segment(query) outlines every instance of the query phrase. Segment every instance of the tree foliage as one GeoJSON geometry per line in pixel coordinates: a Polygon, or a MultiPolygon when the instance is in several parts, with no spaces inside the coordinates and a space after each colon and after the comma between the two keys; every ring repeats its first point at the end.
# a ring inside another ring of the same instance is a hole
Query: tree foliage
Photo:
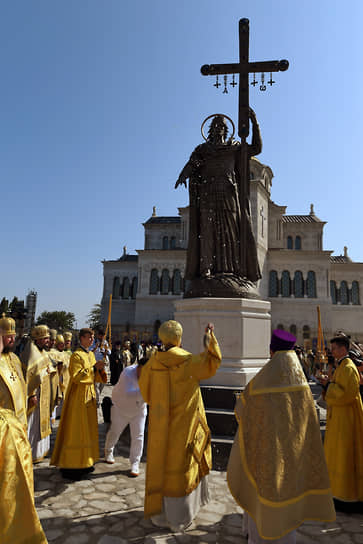
{"type": "Polygon", "coordinates": [[[100,318],[101,320],[101,304],[95,304],[87,316],[87,318],[86,322],[89,326],[90,327],[95,330],[96,329],[101,325],[100,318]]]}
{"type": "Polygon", "coordinates": [[[75,319],[75,314],[71,312],[61,311],[43,311],[39,316],[36,321],[36,325],[45,324],[51,329],[55,329],[60,332],[74,329],[75,319]]]}
{"type": "Polygon", "coordinates": [[[4,313],[6,314],[9,310],[9,300],[4,297],[3,297],[0,303],[0,318],[3,312],[4,313]]]}

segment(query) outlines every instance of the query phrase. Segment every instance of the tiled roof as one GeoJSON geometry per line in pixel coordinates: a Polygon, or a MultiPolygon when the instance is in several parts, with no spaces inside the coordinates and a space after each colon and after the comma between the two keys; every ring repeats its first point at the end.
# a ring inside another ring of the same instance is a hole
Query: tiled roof
{"type": "Polygon", "coordinates": [[[165,224],[180,223],[181,221],[181,217],[177,216],[157,216],[153,217],[150,217],[144,224],[144,225],[149,224],[165,224]]]}
{"type": "Polygon", "coordinates": [[[336,263],[349,263],[353,261],[348,257],[343,255],[338,255],[340,256],[331,256],[330,258],[331,262],[336,263]]]}
{"type": "Polygon", "coordinates": [[[138,255],[133,255],[125,254],[127,255],[122,255],[119,260],[119,261],[134,262],[138,260],[138,255]]]}
{"type": "Polygon", "coordinates": [[[322,222],[319,218],[312,214],[313,215],[283,215],[281,220],[285,223],[320,223],[322,222]]]}

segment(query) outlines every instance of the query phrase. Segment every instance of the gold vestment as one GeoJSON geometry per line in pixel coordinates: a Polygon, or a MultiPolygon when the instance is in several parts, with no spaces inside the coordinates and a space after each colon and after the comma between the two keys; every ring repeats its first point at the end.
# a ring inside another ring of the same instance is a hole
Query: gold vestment
{"type": "Polygon", "coordinates": [[[182,497],[191,493],[198,485],[200,481],[211,470],[211,439],[199,386],[199,380],[208,379],[216,373],[221,361],[221,353],[215,336],[212,332],[208,350],[199,355],[193,355],[179,347],[173,347],[165,352],[155,352],[143,368],[139,380],[140,391],[149,408],[148,439],[144,514],[146,518],[162,512],[162,497],[182,497]]]}
{"type": "Polygon", "coordinates": [[[98,430],[96,396],[94,383],[100,381],[107,381],[107,376],[102,377],[98,371],[95,373],[93,368],[96,362],[93,352],[89,352],[79,347],[71,356],[69,369],[70,380],[64,401],[61,417],[54,448],[50,463],[61,468],[69,468],[74,469],[91,467],[99,458],[98,430]]]}
{"type": "Polygon", "coordinates": [[[12,411],[0,409],[0,543],[5,544],[46,544],[47,540],[42,529],[34,503],[32,454],[25,430],[12,411]]]}
{"type": "Polygon", "coordinates": [[[239,426],[230,455],[227,472],[227,479],[230,490],[237,503],[253,518],[260,536],[266,539],[278,539],[298,527],[306,520],[334,521],[335,513],[316,410],[311,392],[302,370],[300,363],[294,351],[278,351],[250,382],[236,403],[235,411],[239,426]]]}
{"type": "MultiPolygon", "coordinates": [[[[36,395],[39,389],[40,430],[40,438],[42,439],[51,434],[50,417],[51,392],[50,375],[55,371],[46,351],[40,351],[34,343],[30,342],[27,350],[22,352],[21,359],[26,370],[26,380],[28,397],[36,395]]],[[[28,417],[33,410],[35,410],[35,406],[28,409],[28,417]]]]}
{"type": "Polygon", "coordinates": [[[22,371],[21,363],[18,357],[14,353],[0,354],[0,408],[8,409],[13,411],[25,428],[27,427],[27,397],[26,386],[22,371]]]}
{"type": "Polygon", "coordinates": [[[359,373],[354,363],[347,357],[342,360],[335,371],[332,382],[328,387],[325,398],[328,406],[326,430],[324,445],[333,496],[343,501],[363,501],[363,408],[359,390],[359,373]]]}

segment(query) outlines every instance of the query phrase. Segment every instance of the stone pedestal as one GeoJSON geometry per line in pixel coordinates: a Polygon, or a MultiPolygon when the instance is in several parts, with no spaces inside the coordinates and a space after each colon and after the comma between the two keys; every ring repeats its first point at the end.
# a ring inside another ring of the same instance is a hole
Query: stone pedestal
{"type": "Polygon", "coordinates": [[[269,357],[269,348],[271,329],[270,302],[261,300],[230,298],[198,298],[182,299],[174,301],[174,318],[183,325],[183,348],[197,354],[203,351],[203,338],[206,324],[210,322],[214,323],[216,336],[220,345],[222,354],[222,363],[215,376],[202,383],[223,386],[244,387],[267,361],[269,357]]]}

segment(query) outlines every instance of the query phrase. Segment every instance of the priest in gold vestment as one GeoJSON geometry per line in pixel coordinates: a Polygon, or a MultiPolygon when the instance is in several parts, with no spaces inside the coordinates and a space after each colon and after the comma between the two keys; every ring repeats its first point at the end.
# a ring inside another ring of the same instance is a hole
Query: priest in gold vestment
{"type": "Polygon", "coordinates": [[[182,327],[178,322],[171,320],[162,324],[159,330],[159,337],[165,347],[165,351],[155,351],[143,368],[139,381],[140,391],[149,408],[148,440],[144,513],[146,518],[150,517],[154,525],[169,527],[173,531],[183,530],[190,524],[201,506],[209,501],[207,477],[212,465],[211,452],[211,437],[207,422],[198,381],[210,378],[216,373],[221,361],[221,353],[211,325],[207,327],[206,344],[205,351],[199,355],[193,355],[181,348],[182,327]]]}
{"type": "Polygon", "coordinates": [[[49,464],[58,466],[61,470],[63,477],[70,479],[77,480],[93,470],[93,465],[99,458],[98,427],[95,386],[95,382],[107,383],[107,376],[104,370],[104,362],[100,361],[96,362],[93,352],[89,351],[94,339],[94,334],[92,329],[85,328],[80,330],[80,345],[71,356],[69,369],[70,379],[65,398],[53,453],[49,464]]]}
{"type": "Polygon", "coordinates": [[[32,329],[31,333],[32,341],[29,342],[21,353],[20,356],[25,374],[28,393],[28,436],[32,450],[33,460],[34,463],[40,462],[49,452],[51,428],[50,423],[51,393],[50,376],[56,371],[49,358],[45,348],[49,340],[49,328],[45,325],[38,325],[32,329]]]}
{"type": "Polygon", "coordinates": [[[0,540],[1,544],[46,544],[47,540],[42,529],[34,503],[33,470],[31,450],[24,427],[12,411],[0,408],[0,540]]]}
{"type": "Polygon", "coordinates": [[[64,350],[65,346],[65,341],[63,335],[59,334],[56,338],[55,345],[55,352],[53,353],[53,357],[56,362],[57,366],[58,376],[59,382],[57,395],[56,418],[59,419],[60,417],[62,407],[69,381],[69,369],[70,355],[72,354],[64,350]]]}
{"type": "Polygon", "coordinates": [[[15,326],[15,320],[11,318],[7,318],[4,314],[0,321],[0,336],[2,345],[0,351],[0,408],[12,410],[26,429],[27,425],[27,393],[25,381],[23,376],[21,363],[17,356],[12,351],[14,346],[16,333],[15,326]]]}
{"type": "MultiPolygon", "coordinates": [[[[363,409],[359,387],[360,377],[356,366],[349,357],[349,338],[340,334],[331,340],[331,351],[338,365],[335,371],[331,383],[326,379],[320,379],[325,389],[325,399],[328,407],[324,447],[334,499],[347,503],[363,501],[363,409]]],[[[338,503],[336,508],[344,509],[344,505],[338,503]]]]}
{"type": "Polygon", "coordinates": [[[283,544],[292,544],[296,542],[296,528],[306,520],[334,521],[335,513],[316,410],[311,392],[296,354],[293,348],[296,338],[286,331],[274,330],[270,346],[271,358],[250,382],[242,394],[237,398],[235,413],[239,424],[230,456],[227,472],[227,479],[230,490],[237,503],[244,509],[244,532],[249,544],[259,544],[263,542],[277,542],[283,544]]]}

